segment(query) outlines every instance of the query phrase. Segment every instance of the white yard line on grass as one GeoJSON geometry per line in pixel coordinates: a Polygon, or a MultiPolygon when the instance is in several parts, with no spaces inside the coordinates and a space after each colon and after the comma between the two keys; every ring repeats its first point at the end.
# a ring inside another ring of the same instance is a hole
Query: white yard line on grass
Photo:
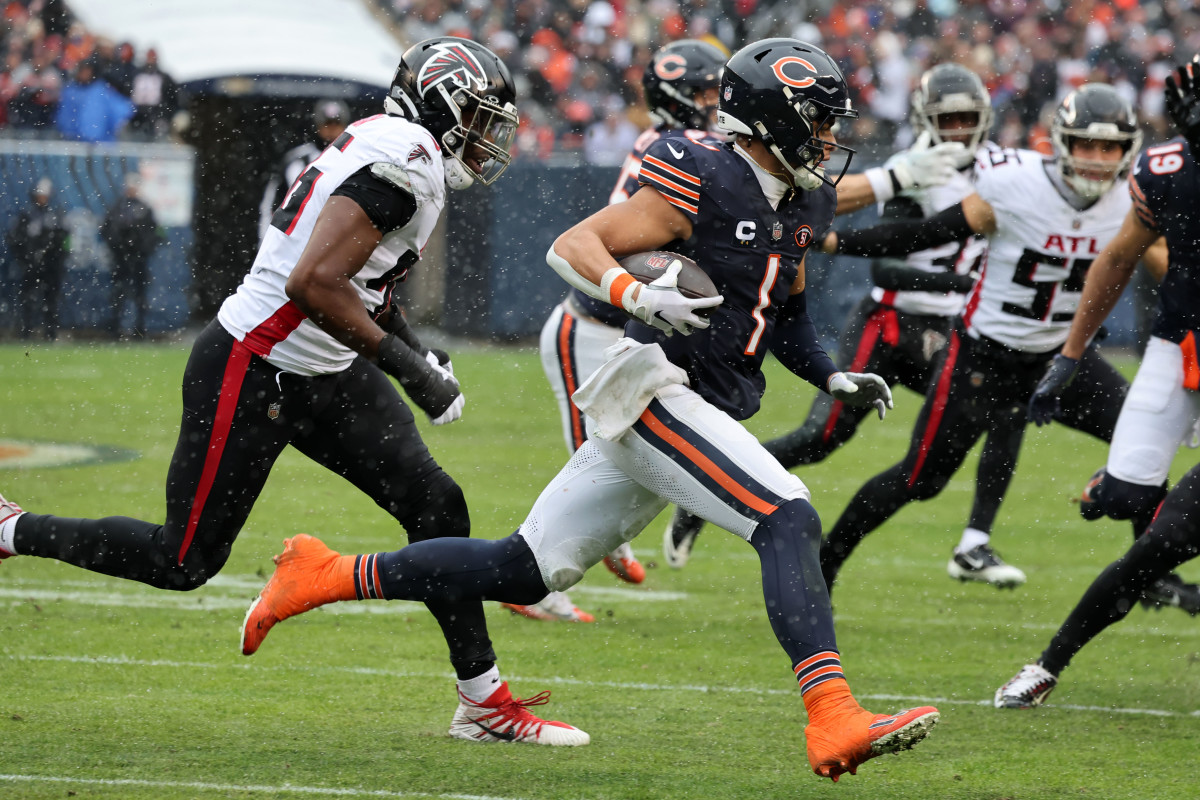
{"type": "MultiPolygon", "coordinates": [[[[288,666],[266,667],[251,663],[210,663],[136,659],[123,656],[53,656],[9,655],[9,659],[19,661],[61,662],[100,665],[190,669],[225,669],[288,672],[327,672],[400,678],[453,680],[453,673],[404,671],[362,667],[338,667],[288,666]]],[[[510,680],[610,689],[660,692],[719,693],[723,692],[767,696],[796,696],[795,689],[776,689],[747,686],[689,684],[681,685],[635,682],[598,681],[557,677],[510,675],[510,680]]],[[[1200,717],[1200,710],[1190,712],[1136,708],[1116,708],[1101,706],[1052,703],[1049,708],[1066,711],[1162,717],[1200,717]]],[[[902,694],[861,694],[861,699],[964,706],[991,706],[991,700],[983,699],[977,700],[902,694]]]]}
{"type": "Polygon", "coordinates": [[[53,783],[118,787],[122,786],[158,789],[183,789],[207,792],[255,792],[275,794],[286,792],[319,796],[347,797],[404,798],[444,798],[448,800],[519,800],[514,798],[468,794],[450,793],[404,792],[343,788],[298,786],[286,784],[276,786],[262,785],[244,785],[183,781],[158,781],[127,779],[94,779],[59,776],[0,774],[0,782],[53,783]]]}

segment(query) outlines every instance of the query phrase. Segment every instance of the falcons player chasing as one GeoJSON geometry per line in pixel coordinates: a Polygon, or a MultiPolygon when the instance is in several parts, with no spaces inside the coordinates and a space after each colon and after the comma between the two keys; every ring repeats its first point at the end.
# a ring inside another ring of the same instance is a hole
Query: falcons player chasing
{"type": "MultiPolygon", "coordinates": [[[[1118,234],[1090,268],[1080,307],[1063,348],[1031,398],[1031,415],[1040,422],[1052,417],[1066,386],[1070,384],[1083,349],[1116,303],[1139,258],[1163,235],[1171,260],[1160,291],[1157,312],[1143,361],[1120,413],[1104,476],[1092,490],[1093,501],[1111,516],[1123,518],[1145,513],[1152,521],[1129,551],[1097,576],[1036,662],[1028,664],[994,694],[997,708],[1026,708],[1041,704],[1057,684],[1060,673],[1089,641],[1110,625],[1123,619],[1138,599],[1170,576],[1176,567],[1200,553],[1200,468],[1193,467],[1163,500],[1165,481],[1177,449],[1194,430],[1200,415],[1200,370],[1195,340],[1200,332],[1200,220],[1195,213],[1200,187],[1200,56],[1167,77],[1165,107],[1181,136],[1146,150],[1134,167],[1129,190],[1134,202],[1118,234]]],[[[1199,609],[1181,602],[1180,606],[1194,613],[1199,609]]]]}
{"type": "Polygon", "coordinates": [[[760,366],[769,349],[795,374],[841,399],[886,412],[892,398],[879,376],[839,372],[821,348],[806,307],[804,253],[833,223],[837,181],[822,166],[838,146],[832,132],[835,121],[854,116],[844,78],[827,53],[794,39],[767,39],[735,52],[723,71],[718,120],[735,139],[721,147],[680,138],[659,140],[647,150],[639,175],[642,186],[628,201],[608,206],[559,236],[546,259],[569,284],[590,296],[623,308],[635,318],[603,367],[573,396],[588,418],[589,436],[540,496],[520,529],[504,540],[438,539],[413,544],[397,552],[342,557],[311,536],[292,537],[245,623],[245,639],[250,653],[276,622],[328,602],[376,595],[391,599],[488,599],[529,604],[576,583],[619,544],[634,537],[671,501],[744,538],[759,556],[769,625],[788,656],[810,719],[805,732],[810,766],[817,774],[835,779],[874,756],[906,749],[925,737],[939,717],[930,706],[879,716],[859,707],[845,680],[817,555],[821,526],[804,483],[781,467],[740,423],[758,410],[765,383],[760,366]],[[636,282],[613,258],[666,247],[699,262],[722,294],[691,300],[675,289],[678,266],[649,286],[636,282]]]}
{"type": "MultiPolygon", "coordinates": [[[[163,525],[122,517],[75,519],[25,512],[0,498],[0,557],[18,554],[53,558],[98,572],[181,592],[201,586],[221,569],[276,459],[288,445],[351,482],[401,523],[411,541],[470,535],[469,513],[460,488],[438,465],[421,439],[412,413],[388,377],[396,378],[412,401],[438,426],[460,418],[464,401],[447,359],[422,348],[391,301],[392,287],[417,262],[441,214],[448,189],[495,181],[505,169],[518,122],[512,78],[501,60],[487,48],[468,40],[440,37],[415,44],[401,57],[382,114],[356,121],[302,173],[275,214],[248,276],[195,343],[183,379],[183,419],[167,478],[167,519],[163,525]]],[[[442,595],[426,603],[443,630],[458,680],[460,702],[450,734],[475,741],[481,737],[552,744],[587,744],[587,734],[570,726],[537,719],[526,707],[545,700],[515,701],[506,685],[492,680],[494,657],[480,601],[442,595]]],[[[380,596],[374,582],[364,596],[380,596]]]]}
{"type": "MultiPolygon", "coordinates": [[[[1068,95],[1055,113],[1051,134],[1057,154],[1051,161],[1032,151],[1000,150],[980,154],[975,194],[919,224],[892,223],[861,231],[829,235],[825,250],[867,256],[894,255],[980,234],[989,238],[988,263],[967,301],[928,390],[904,461],[870,479],[857,493],[822,543],[822,571],[830,587],[855,546],[910,501],[933,498],[942,490],[980,436],[998,431],[1014,439],[1007,449],[1014,456],[1004,469],[994,469],[992,484],[977,486],[999,506],[1010,482],[1025,423],[1026,406],[1041,374],[1064,342],[1078,304],[1087,268],[1115,235],[1130,204],[1128,192],[1117,184],[1127,175],[1142,139],[1131,107],[1112,87],[1090,83],[1068,95]]],[[[1128,382],[1090,346],[1080,355],[1078,376],[1065,393],[1055,418],[1068,426],[1110,442],[1128,382]]],[[[989,547],[990,531],[968,528],[952,558],[952,565],[968,571],[990,565],[972,561],[983,551],[995,567],[1004,563],[989,547]]],[[[1147,256],[1161,266],[1166,248],[1155,248],[1147,256]]]]}

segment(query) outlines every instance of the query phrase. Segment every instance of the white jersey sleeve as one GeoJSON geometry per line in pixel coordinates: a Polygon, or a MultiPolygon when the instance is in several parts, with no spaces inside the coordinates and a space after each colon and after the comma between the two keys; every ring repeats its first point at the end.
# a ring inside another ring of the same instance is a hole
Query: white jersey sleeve
{"type": "Polygon", "coordinates": [[[343,371],[357,354],[307,320],[285,293],[286,282],[309,241],[318,216],[335,189],[352,174],[373,163],[386,162],[402,168],[408,176],[416,202],[416,213],[403,228],[386,233],[352,282],[366,309],[373,310],[382,304],[390,283],[400,279],[421,254],[445,205],[444,165],[438,145],[426,129],[398,117],[379,115],[355,122],[302,173],[273,217],[251,269],[236,293],[225,300],[217,316],[222,326],[254,352],[282,370],[308,376],[343,371]]]}
{"type": "MultiPolygon", "coordinates": [[[[907,266],[931,273],[952,272],[966,275],[980,267],[987,245],[983,237],[973,236],[962,242],[948,243],[910,254],[905,259],[907,266]]],[[[952,292],[903,291],[887,290],[876,286],[870,291],[874,300],[906,313],[937,316],[955,316],[963,309],[964,294],[952,292]]],[[[920,206],[923,218],[928,218],[960,202],[975,191],[975,166],[957,172],[952,179],[943,185],[921,189],[906,190],[902,195],[916,202],[920,206]]],[[[979,156],[996,147],[986,142],[980,149],[979,156]]],[[[885,167],[892,166],[901,154],[896,154],[886,162],[885,167]]]]}
{"type": "Polygon", "coordinates": [[[1024,150],[997,150],[978,165],[977,192],[995,211],[996,229],[989,237],[989,247],[982,276],[969,296],[962,316],[969,335],[988,337],[1019,351],[1044,353],[1063,345],[1079,303],[1087,269],[1119,229],[1131,203],[1126,185],[1119,181],[1087,209],[1077,210],[1069,204],[1047,174],[1052,165],[1040,153],[1024,150]]]}

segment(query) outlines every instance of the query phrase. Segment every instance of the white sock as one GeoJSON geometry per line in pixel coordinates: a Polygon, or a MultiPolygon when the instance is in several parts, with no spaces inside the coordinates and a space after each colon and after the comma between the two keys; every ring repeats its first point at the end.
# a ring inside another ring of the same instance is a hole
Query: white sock
{"type": "Polygon", "coordinates": [[[487,700],[502,684],[498,668],[494,666],[480,676],[466,680],[459,680],[457,683],[459,691],[470,700],[477,703],[481,703],[487,700]]]}
{"type": "Polygon", "coordinates": [[[17,520],[25,511],[12,516],[0,523],[0,551],[16,555],[16,550],[13,544],[13,540],[15,535],[15,525],[17,520]]]}
{"type": "Polygon", "coordinates": [[[978,529],[968,527],[964,531],[959,544],[955,549],[955,553],[964,553],[980,545],[987,544],[990,540],[990,533],[985,532],[978,529]]]}

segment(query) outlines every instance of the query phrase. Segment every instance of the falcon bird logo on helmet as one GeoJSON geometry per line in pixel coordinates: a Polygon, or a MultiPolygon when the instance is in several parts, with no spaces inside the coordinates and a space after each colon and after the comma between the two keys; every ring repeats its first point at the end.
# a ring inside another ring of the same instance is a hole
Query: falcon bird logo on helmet
{"type": "Polygon", "coordinates": [[[718,125],[726,131],[760,140],[789,173],[795,186],[808,191],[816,190],[824,184],[836,185],[846,171],[855,151],[822,136],[830,134],[840,119],[857,119],[858,113],[851,106],[848,87],[837,64],[821,48],[795,39],[774,37],[748,45],[733,55],[725,66],[718,112],[718,125]],[[840,151],[846,157],[837,177],[831,181],[825,173],[826,150],[840,151]]]}
{"type": "Polygon", "coordinates": [[[1132,106],[1110,85],[1089,83],[1070,93],[1059,106],[1053,119],[1050,132],[1058,169],[1068,187],[1082,198],[1097,199],[1118,181],[1126,177],[1140,147],[1142,138],[1132,106]],[[1121,158],[1114,162],[1073,156],[1071,144],[1075,140],[1110,141],[1118,143],[1123,151],[1121,158]]]}
{"type": "Polygon", "coordinates": [[[472,53],[458,42],[452,41],[440,41],[432,44],[433,56],[426,60],[418,74],[417,82],[423,92],[428,92],[430,87],[448,79],[457,87],[477,91],[486,88],[486,80],[482,66],[472,53]]]}
{"type": "Polygon", "coordinates": [[[519,121],[515,104],[516,94],[512,78],[506,66],[490,49],[470,40],[445,36],[420,41],[405,52],[395,73],[384,107],[386,114],[408,118],[426,128],[441,145],[447,184],[452,189],[467,188],[477,179],[486,185],[495,181],[508,167],[519,121]]]}

